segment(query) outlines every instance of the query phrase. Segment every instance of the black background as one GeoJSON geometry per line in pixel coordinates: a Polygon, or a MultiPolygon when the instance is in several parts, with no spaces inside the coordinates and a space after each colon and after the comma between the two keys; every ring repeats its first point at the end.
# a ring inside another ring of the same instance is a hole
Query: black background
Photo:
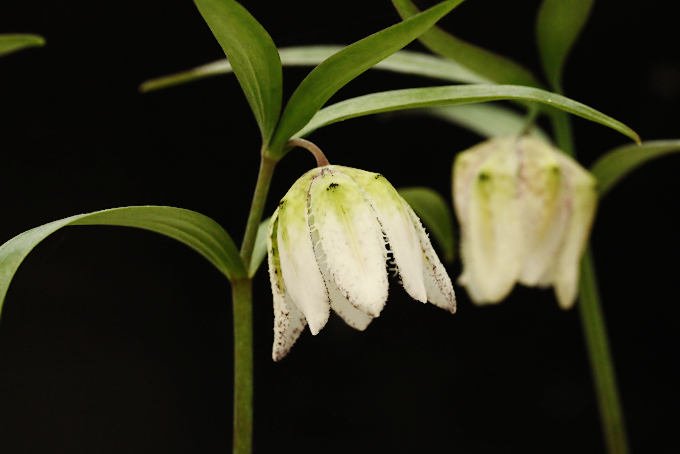
{"type": "MultiPolygon", "coordinates": [[[[39,32],[49,40],[46,48],[23,52],[0,60],[0,138],[2,211],[0,241],[36,225],[73,214],[122,205],[164,204],[194,209],[217,219],[238,239],[242,233],[258,161],[258,131],[234,78],[223,77],[143,96],[135,88],[142,80],[220,58],[221,51],[190,1],[145,0],[120,2],[3,0],[0,10],[0,32],[39,32]]],[[[41,244],[22,266],[8,294],[0,329],[0,450],[4,453],[229,453],[231,433],[231,322],[228,283],[198,255],[166,238],[130,229],[90,227],[66,229],[41,244]]],[[[559,311],[551,292],[519,288],[500,307],[473,307],[462,288],[458,287],[459,311],[455,316],[412,301],[396,287],[384,312],[364,334],[353,331],[335,317],[318,337],[304,334],[287,359],[275,365],[270,359],[272,317],[270,287],[263,267],[256,280],[256,451],[261,453],[420,452],[496,453],[501,452],[603,452],[596,407],[577,311],[559,311]]],[[[677,293],[679,157],[669,157],[646,166],[620,185],[602,204],[592,237],[633,452],[677,452],[677,293]]],[[[569,62],[565,83],[569,95],[632,125],[646,140],[679,137],[680,73],[674,1],[623,2],[597,1],[591,19],[569,62]]],[[[354,120],[316,132],[313,138],[334,162],[384,173],[396,186],[428,185],[448,195],[450,164],[455,153],[481,140],[472,134],[428,117],[391,115],[354,120]]],[[[293,2],[243,1],[280,45],[352,42],[399,20],[389,1],[293,2]]],[[[470,0],[441,22],[460,36],[510,56],[538,71],[532,27],[538,1],[470,0]]],[[[602,127],[576,119],[577,146],[585,164],[627,139],[602,127]]],[[[337,99],[384,89],[430,85],[437,82],[372,71],[342,89],[337,99]]],[[[281,163],[273,184],[268,211],[312,161],[302,152],[293,152],[281,163]]],[[[288,96],[307,70],[286,69],[284,90],[288,96]]],[[[457,277],[459,264],[449,270],[457,277]]]]}

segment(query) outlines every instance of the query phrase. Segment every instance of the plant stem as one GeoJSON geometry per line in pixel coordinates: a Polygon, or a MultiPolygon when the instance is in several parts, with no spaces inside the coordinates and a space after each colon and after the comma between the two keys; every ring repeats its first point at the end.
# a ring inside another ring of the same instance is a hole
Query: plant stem
{"type": "Polygon", "coordinates": [[[563,152],[573,157],[575,156],[574,142],[571,124],[569,116],[564,112],[553,108],[550,113],[555,139],[558,146],[563,152]]]}
{"type": "Polygon", "coordinates": [[[276,165],[276,161],[270,158],[263,152],[261,156],[260,166],[255,189],[247,222],[246,229],[240,252],[240,254],[246,267],[250,264],[259,225],[261,221],[268,192],[272,176],[276,165]]]}
{"type": "MultiPolygon", "coordinates": [[[[579,284],[579,312],[590,362],[598,404],[601,425],[608,454],[628,454],[628,448],[625,423],[616,380],[613,361],[609,346],[606,326],[602,310],[592,254],[589,246],[581,262],[581,272],[579,284]]],[[[558,146],[562,151],[571,156],[575,155],[572,130],[569,117],[563,112],[553,111],[551,117],[558,146]]]]}
{"type": "Polygon", "coordinates": [[[233,328],[234,338],[234,385],[233,408],[233,454],[250,454],[252,450],[253,412],[253,337],[252,314],[252,278],[232,281],[233,328]]]}
{"type": "Polygon", "coordinates": [[[606,327],[601,307],[597,282],[591,251],[588,250],[582,260],[580,284],[580,317],[589,353],[591,367],[595,384],[601,421],[607,450],[610,454],[624,454],[628,452],[625,424],[616,381],[614,367],[610,352],[606,327]]]}
{"type": "Polygon", "coordinates": [[[330,164],[326,156],[318,146],[311,142],[305,139],[299,138],[294,138],[288,141],[287,145],[291,147],[300,147],[305,149],[311,153],[314,157],[316,161],[317,167],[322,167],[327,166],[330,164]]]}
{"type": "MultiPolygon", "coordinates": [[[[253,416],[253,359],[252,278],[242,278],[232,282],[233,325],[234,339],[234,367],[233,454],[252,454],[253,416]]],[[[258,228],[261,221],[272,177],[276,163],[263,152],[261,156],[260,167],[242,244],[240,254],[243,261],[246,266],[250,263],[258,228]]]]}

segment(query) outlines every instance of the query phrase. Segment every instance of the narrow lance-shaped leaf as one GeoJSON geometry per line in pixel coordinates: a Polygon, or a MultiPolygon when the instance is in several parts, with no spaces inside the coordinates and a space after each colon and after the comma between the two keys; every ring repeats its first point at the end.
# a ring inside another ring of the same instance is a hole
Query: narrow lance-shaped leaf
{"type": "MultiPolygon", "coordinates": [[[[427,113],[465,128],[486,137],[514,134],[522,130],[526,124],[526,117],[509,109],[493,105],[463,105],[439,108],[427,109],[427,113]]],[[[454,82],[477,83],[487,81],[450,60],[428,54],[401,50],[375,65],[372,69],[383,70],[426,77],[454,82]]],[[[149,80],[140,85],[140,91],[145,92],[163,89],[219,75],[232,73],[232,69],[228,60],[224,59],[185,71],[149,80]]],[[[303,66],[316,65],[343,48],[341,46],[299,46],[279,49],[282,65],[287,66],[303,66]]],[[[549,141],[548,136],[535,125],[529,132],[549,141]]]]}
{"type": "MultiPolygon", "coordinates": [[[[376,69],[437,79],[453,82],[476,83],[485,83],[490,81],[472,72],[451,60],[423,53],[403,50],[393,54],[375,65],[372,69],[376,69]]],[[[187,83],[218,75],[229,74],[233,72],[232,66],[228,60],[222,59],[184,71],[148,80],[140,85],[140,91],[149,92],[187,83]]],[[[344,46],[330,45],[304,46],[279,48],[279,54],[283,66],[316,66],[334,54],[342,50],[344,46]]]]}
{"type": "MultiPolygon", "coordinates": [[[[509,109],[491,105],[464,105],[427,109],[427,113],[487,137],[519,133],[526,125],[526,117],[509,109]]],[[[453,82],[478,83],[489,82],[452,61],[440,57],[422,53],[402,50],[390,56],[373,67],[374,69],[414,75],[453,82]]],[[[140,85],[140,91],[145,92],[163,89],[219,75],[230,74],[232,70],[229,60],[223,59],[185,71],[149,80],[140,85]]],[[[302,46],[298,47],[279,48],[282,66],[306,66],[319,64],[328,57],[341,50],[343,46],[302,46]]],[[[548,136],[535,125],[529,132],[549,141],[548,136]]]]}
{"type": "Polygon", "coordinates": [[[341,88],[356,77],[387,57],[402,48],[422,34],[463,0],[447,0],[421,13],[348,46],[330,57],[313,69],[297,88],[285,108],[272,140],[270,154],[277,159],[285,153],[285,144],[300,128],[304,127],[316,112],[341,88]]]}
{"type": "MultiPolygon", "coordinates": [[[[452,35],[438,27],[434,27],[418,39],[433,52],[448,58],[484,78],[497,83],[536,86],[540,85],[531,72],[509,59],[467,42],[452,35]]],[[[406,19],[419,12],[417,6],[410,0],[391,0],[401,17],[406,19]]]]}
{"type": "MultiPolygon", "coordinates": [[[[527,117],[507,108],[488,104],[469,104],[425,109],[425,113],[465,128],[486,138],[509,135],[516,135],[522,133],[527,127],[527,117]]],[[[551,142],[550,138],[539,126],[533,125],[525,132],[540,138],[547,143],[551,142]]]]}
{"type": "Polygon", "coordinates": [[[570,51],[587,20],[594,0],[544,0],[538,12],[536,27],[536,36],[545,75],[554,90],[561,92],[561,82],[564,65],[570,51]]]}
{"type": "Polygon", "coordinates": [[[386,91],[349,99],[327,107],[318,112],[303,129],[298,132],[296,136],[303,136],[321,127],[347,119],[379,113],[405,109],[486,102],[504,100],[514,100],[536,102],[559,109],[611,128],[639,142],[639,136],[630,127],[592,108],[566,97],[535,88],[509,85],[456,85],[386,91]]]}
{"type": "Polygon", "coordinates": [[[45,44],[45,40],[41,36],[29,34],[2,34],[0,37],[0,57],[24,49],[32,47],[40,47],[45,44]]]}
{"type": "Polygon", "coordinates": [[[271,218],[267,218],[259,224],[258,230],[248,271],[248,276],[253,277],[257,272],[267,253],[267,239],[269,231],[269,223],[271,218]]]}
{"type": "Polygon", "coordinates": [[[399,188],[399,194],[405,199],[425,225],[435,239],[439,244],[444,252],[445,260],[449,263],[453,262],[455,255],[455,248],[453,218],[449,203],[437,192],[431,189],[422,187],[399,188]]]}
{"type": "Polygon", "coordinates": [[[240,4],[232,0],[194,0],[198,9],[227,56],[258,123],[265,144],[269,141],[279,119],[282,95],[282,69],[277,49],[271,37],[257,20],[240,4]]]}
{"type": "Polygon", "coordinates": [[[595,162],[591,168],[591,172],[596,178],[598,182],[598,190],[601,197],[607,193],[622,179],[631,172],[647,162],[660,157],[673,153],[680,152],[680,140],[661,140],[659,141],[648,141],[638,145],[629,145],[616,148],[608,152],[595,162]]]}
{"type": "Polygon", "coordinates": [[[29,230],[13,238],[0,246],[0,310],[11,281],[19,266],[32,249],[47,237],[63,227],[75,225],[103,225],[133,227],[151,231],[167,236],[187,245],[203,256],[229,279],[244,277],[246,273],[237,249],[231,238],[223,228],[213,220],[199,213],[184,209],[162,206],[132,206],[105,210],[73,216],[52,222],[29,230]]]}

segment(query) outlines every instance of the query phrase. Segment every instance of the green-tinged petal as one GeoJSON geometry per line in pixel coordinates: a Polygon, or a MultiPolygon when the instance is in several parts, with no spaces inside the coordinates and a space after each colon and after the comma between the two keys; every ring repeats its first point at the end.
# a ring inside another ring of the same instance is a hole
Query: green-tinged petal
{"type": "Polygon", "coordinates": [[[601,197],[608,193],[618,182],[640,166],[654,159],[664,156],[668,154],[680,152],[680,140],[661,140],[657,141],[648,141],[638,145],[629,145],[615,148],[605,154],[592,166],[590,170],[597,180],[598,184],[598,191],[601,197]]]}
{"type": "MultiPolygon", "coordinates": [[[[323,277],[331,308],[337,314],[350,326],[355,329],[362,331],[366,329],[374,317],[353,306],[346,293],[341,290],[337,285],[328,266],[328,261],[325,250],[321,245],[318,228],[310,228],[311,239],[314,246],[314,251],[318,267],[323,277]]],[[[309,209],[309,198],[308,200],[308,211],[309,209]]]]}
{"type": "Polygon", "coordinates": [[[321,245],[318,229],[313,228],[311,234],[318,266],[324,279],[331,307],[335,313],[339,315],[345,322],[349,326],[360,331],[365,330],[374,318],[362,310],[353,306],[348,297],[337,285],[328,267],[326,254],[321,245]]]}
{"type": "Polygon", "coordinates": [[[570,187],[570,208],[571,214],[561,249],[556,259],[554,282],[555,290],[560,307],[567,309],[573,306],[577,295],[580,260],[585,250],[595,214],[597,204],[596,181],[594,177],[584,170],[576,163],[565,155],[561,155],[562,168],[565,173],[565,177],[570,187]]]}
{"type": "Polygon", "coordinates": [[[461,230],[461,252],[464,268],[460,281],[467,289],[474,302],[481,304],[499,302],[510,292],[520,272],[522,261],[522,250],[521,221],[519,213],[517,174],[519,162],[516,155],[512,151],[516,138],[495,138],[458,155],[454,165],[454,199],[461,230]]]}
{"type": "Polygon", "coordinates": [[[404,202],[405,207],[408,212],[417,234],[423,262],[423,269],[425,285],[427,297],[427,301],[438,307],[453,313],[456,311],[456,301],[455,294],[451,280],[434,250],[428,237],[418,217],[408,204],[404,202]]]}
{"type": "Polygon", "coordinates": [[[229,279],[245,277],[246,272],[236,247],[228,233],[213,220],[199,213],[183,209],[164,206],[132,206],[105,210],[72,216],[31,229],[13,238],[0,246],[0,307],[14,275],[20,265],[33,248],[53,233],[66,226],[81,225],[102,225],[132,227],[155,232],[172,238],[188,246],[203,256],[229,279]]]}
{"type": "Polygon", "coordinates": [[[421,256],[421,250],[417,235],[409,214],[396,190],[381,174],[346,167],[334,166],[334,168],[350,176],[362,190],[365,197],[375,212],[381,227],[386,237],[396,266],[404,288],[410,296],[423,303],[427,302],[427,295],[424,280],[423,266],[421,256]]]}
{"type": "Polygon", "coordinates": [[[0,57],[31,47],[40,47],[45,44],[45,40],[41,36],[29,34],[0,34],[0,57]]]}
{"type": "Polygon", "coordinates": [[[277,242],[282,275],[286,293],[292,301],[304,314],[311,331],[315,335],[324,327],[329,317],[330,307],[323,277],[318,266],[310,233],[307,209],[307,200],[310,183],[318,172],[315,168],[297,180],[279,204],[278,212],[277,242]]]}
{"type": "Polygon", "coordinates": [[[285,290],[281,269],[277,239],[278,217],[278,210],[276,210],[271,219],[271,223],[268,227],[266,244],[268,256],[269,274],[273,297],[274,327],[274,338],[272,352],[272,360],[278,361],[287,355],[307,324],[303,313],[296,307],[285,290]]]}
{"type": "Polygon", "coordinates": [[[398,192],[423,222],[440,246],[444,253],[445,261],[452,263],[455,255],[454,227],[450,204],[438,192],[426,187],[408,187],[406,188],[400,188],[398,192]]]}
{"type": "Polygon", "coordinates": [[[351,178],[334,169],[333,165],[321,168],[321,174],[313,180],[309,194],[310,203],[309,208],[311,226],[318,234],[317,246],[323,253],[330,277],[342,294],[346,296],[352,306],[371,316],[375,317],[379,315],[387,299],[388,289],[386,266],[387,253],[381,229],[375,214],[364,198],[361,190],[351,178]]]}
{"type": "Polygon", "coordinates": [[[551,282],[551,267],[561,245],[568,220],[568,210],[563,209],[569,196],[563,185],[563,177],[559,157],[560,151],[543,141],[527,137],[520,137],[516,143],[516,151],[520,156],[522,164],[520,169],[519,184],[525,254],[524,263],[519,279],[520,283],[530,286],[548,286],[551,282]]]}

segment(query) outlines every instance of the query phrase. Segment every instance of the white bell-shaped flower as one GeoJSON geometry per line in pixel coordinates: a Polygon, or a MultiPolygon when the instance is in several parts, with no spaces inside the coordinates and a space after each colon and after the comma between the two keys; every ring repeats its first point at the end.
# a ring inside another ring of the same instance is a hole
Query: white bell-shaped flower
{"type": "Polygon", "coordinates": [[[456,308],[454,291],[449,277],[433,249],[428,237],[417,216],[395,189],[382,175],[342,166],[328,165],[308,171],[293,185],[281,201],[271,220],[268,241],[268,263],[274,303],[274,331],[273,360],[279,360],[286,355],[307,324],[314,336],[324,327],[329,317],[331,308],[351,327],[363,331],[383,309],[388,295],[388,267],[396,270],[407,293],[418,301],[432,303],[453,313],[456,308]]]}
{"type": "Polygon", "coordinates": [[[464,269],[459,282],[465,286],[474,302],[481,304],[499,302],[511,291],[516,282],[529,286],[547,287],[553,285],[561,308],[572,307],[577,295],[579,263],[585,247],[595,212],[597,199],[595,179],[575,161],[547,143],[529,136],[493,138],[459,154],[454,164],[453,181],[454,204],[461,230],[461,252],[464,269]]]}

